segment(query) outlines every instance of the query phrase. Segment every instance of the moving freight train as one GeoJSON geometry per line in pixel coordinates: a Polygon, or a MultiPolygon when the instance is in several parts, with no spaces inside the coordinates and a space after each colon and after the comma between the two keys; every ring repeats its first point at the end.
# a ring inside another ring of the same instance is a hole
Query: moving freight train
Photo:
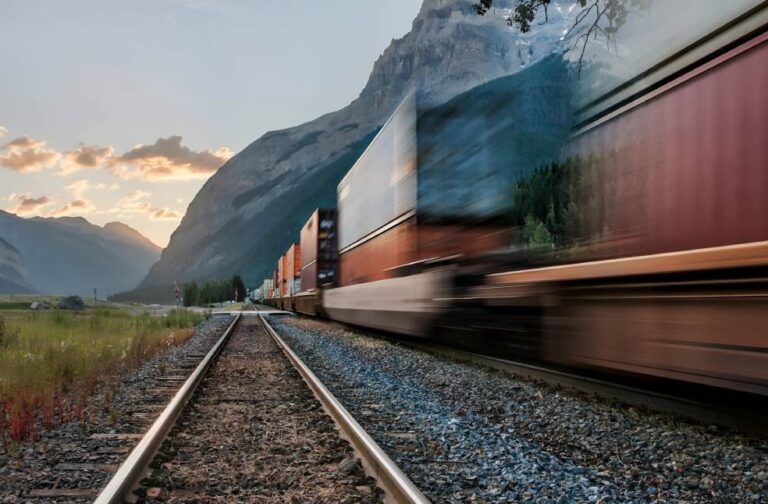
{"type": "Polygon", "coordinates": [[[265,302],[286,309],[386,331],[482,344],[488,351],[532,357],[563,365],[658,377],[768,396],[768,43],[766,3],[746,0],[729,3],[702,2],[697,12],[686,9],[686,2],[670,1],[663,11],[646,11],[618,37],[619,47],[630,49],[618,59],[592,46],[576,71],[569,57],[551,56],[525,70],[469,91],[445,104],[420,111],[416,95],[405,100],[338,186],[337,210],[317,210],[302,231],[301,242],[282,256],[272,279],[265,280],[261,291],[265,302]]]}

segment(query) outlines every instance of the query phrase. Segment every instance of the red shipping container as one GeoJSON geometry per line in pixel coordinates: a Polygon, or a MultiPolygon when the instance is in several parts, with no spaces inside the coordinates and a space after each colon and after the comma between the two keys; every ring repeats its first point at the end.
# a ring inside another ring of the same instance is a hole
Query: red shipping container
{"type": "Polygon", "coordinates": [[[417,261],[457,255],[470,256],[501,248],[509,239],[510,230],[502,227],[462,225],[458,224],[447,225],[441,224],[417,224],[416,218],[411,218],[347,251],[340,255],[340,285],[345,286],[397,277],[400,273],[397,268],[417,261]]]}
{"type": "Polygon", "coordinates": [[[586,236],[592,239],[589,259],[661,253],[768,240],[768,151],[766,144],[768,133],[768,35],[764,34],[709,63],[703,68],[667,85],[667,89],[644,98],[643,102],[580,135],[574,143],[574,153],[591,162],[583,167],[593,175],[584,185],[588,200],[581,206],[589,209],[586,236]]]}

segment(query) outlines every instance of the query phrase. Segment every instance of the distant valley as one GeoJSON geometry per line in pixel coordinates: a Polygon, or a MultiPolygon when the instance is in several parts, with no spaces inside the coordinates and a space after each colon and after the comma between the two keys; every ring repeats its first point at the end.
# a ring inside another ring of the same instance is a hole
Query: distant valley
{"type": "Polygon", "coordinates": [[[0,210],[0,294],[17,294],[32,293],[92,296],[94,288],[98,289],[99,297],[135,288],[154,262],[159,261],[161,249],[133,228],[120,222],[111,222],[102,227],[95,225],[80,217],[42,218],[24,218],[0,210]]]}

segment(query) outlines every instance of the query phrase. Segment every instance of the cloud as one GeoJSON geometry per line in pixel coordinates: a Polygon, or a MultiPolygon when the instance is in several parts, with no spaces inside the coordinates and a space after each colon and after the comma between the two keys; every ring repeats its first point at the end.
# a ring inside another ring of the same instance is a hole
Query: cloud
{"type": "Polygon", "coordinates": [[[168,180],[201,179],[207,178],[226,162],[234,154],[228,148],[223,147],[215,151],[206,150],[202,151],[194,151],[182,145],[182,137],[177,135],[166,138],[159,138],[153,145],[139,145],[115,158],[112,164],[112,170],[115,175],[123,179],[142,178],[148,180],[168,180]]]}
{"type": "Polygon", "coordinates": [[[171,221],[180,220],[183,216],[182,214],[173,210],[169,208],[156,208],[150,215],[150,220],[157,221],[171,221]]]}
{"type": "Polygon", "coordinates": [[[44,147],[46,143],[45,141],[35,140],[26,135],[13,140],[3,145],[3,148],[14,149],[39,148],[44,147]]]}
{"type": "Polygon", "coordinates": [[[46,141],[34,140],[28,136],[21,136],[3,145],[2,149],[8,152],[5,154],[0,154],[0,165],[20,173],[32,172],[41,170],[42,168],[54,165],[60,159],[61,154],[53,150],[45,149],[46,141]]]}
{"type": "MultiPolygon", "coordinates": [[[[165,138],[159,138],[151,145],[138,145],[119,156],[115,155],[113,147],[81,144],[76,148],[62,153],[46,148],[46,142],[25,135],[14,139],[0,146],[0,165],[20,173],[40,171],[44,168],[56,168],[57,175],[66,176],[87,169],[107,168],[116,176],[123,179],[143,179],[148,181],[206,179],[233,156],[233,151],[223,146],[215,151],[208,150],[196,151],[182,145],[182,136],[176,135],[165,138]]],[[[8,131],[0,126],[0,138],[8,131]]]]}
{"type": "Polygon", "coordinates": [[[87,189],[97,186],[92,185],[87,181],[81,180],[65,188],[73,191],[75,198],[71,201],[56,209],[46,212],[42,210],[56,201],[48,196],[43,196],[35,198],[29,193],[15,193],[10,195],[8,199],[12,204],[8,211],[21,216],[44,215],[50,217],[73,216],[90,214],[96,209],[93,203],[82,196],[87,189]]]}
{"type": "Polygon", "coordinates": [[[155,221],[159,221],[180,220],[183,216],[183,214],[169,208],[161,208],[153,206],[147,199],[152,194],[145,191],[137,190],[132,192],[120,199],[115,207],[109,210],[110,213],[117,213],[121,216],[126,216],[130,214],[147,214],[150,220],[155,221]]]}
{"type": "Polygon", "coordinates": [[[135,190],[119,200],[114,210],[132,213],[146,213],[151,206],[149,202],[144,200],[152,194],[150,192],[135,190]]]}
{"type": "Polygon", "coordinates": [[[59,164],[57,173],[62,176],[65,176],[79,171],[83,169],[97,169],[109,162],[113,155],[113,148],[110,146],[81,145],[76,149],[71,151],[65,152],[59,164]]]}
{"type": "Polygon", "coordinates": [[[76,199],[82,199],[87,191],[91,189],[102,189],[113,190],[117,188],[115,183],[109,186],[104,183],[98,183],[94,184],[89,181],[90,180],[82,179],[76,181],[69,185],[64,188],[71,191],[76,199]]]}
{"type": "Polygon", "coordinates": [[[86,192],[92,189],[105,189],[109,187],[103,183],[95,184],[85,178],[74,182],[63,188],[73,193],[74,199],[59,208],[48,213],[49,217],[74,216],[78,216],[92,213],[96,210],[96,206],[85,197],[86,192]]]}
{"type": "Polygon", "coordinates": [[[48,216],[52,217],[73,216],[85,215],[95,211],[95,206],[89,201],[83,198],[79,198],[71,201],[58,209],[49,212],[48,216]]]}
{"type": "Polygon", "coordinates": [[[50,204],[53,200],[47,196],[41,196],[36,198],[32,197],[31,193],[13,193],[7,199],[12,203],[16,203],[7,209],[10,212],[21,216],[25,216],[35,214],[39,214],[42,208],[50,204]]]}
{"type": "Polygon", "coordinates": [[[2,126],[0,126],[0,138],[4,136],[8,133],[8,129],[2,126]]]}

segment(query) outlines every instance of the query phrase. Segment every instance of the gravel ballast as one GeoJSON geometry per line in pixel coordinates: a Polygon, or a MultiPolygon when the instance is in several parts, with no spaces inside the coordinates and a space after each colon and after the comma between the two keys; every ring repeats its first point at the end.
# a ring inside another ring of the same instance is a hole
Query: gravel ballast
{"type": "Polygon", "coordinates": [[[115,468],[127,455],[127,451],[139,440],[110,438],[116,433],[143,433],[160,410],[147,412],[142,409],[152,388],[178,386],[163,381],[164,377],[182,367],[187,374],[191,362],[199,361],[202,354],[206,353],[234,319],[230,316],[215,316],[199,324],[194,335],[183,344],[169,348],[150,359],[139,367],[121,376],[114,385],[108,387],[113,396],[109,402],[105,401],[106,386],[101,386],[88,403],[88,422],[84,425],[76,421],[57,425],[47,430],[39,428],[40,438],[35,442],[23,442],[17,450],[0,448],[0,503],[28,502],[90,502],[94,498],[87,491],[97,491],[109,481],[115,468]],[[47,489],[59,494],[61,489],[80,489],[84,495],[64,497],[36,497],[35,492],[47,489]],[[97,437],[106,434],[106,439],[97,437]]]}
{"type": "Polygon", "coordinates": [[[249,316],[244,318],[202,383],[153,463],[151,477],[142,483],[149,501],[152,496],[179,502],[346,503],[378,502],[382,497],[373,480],[366,476],[351,447],[341,438],[333,422],[293,367],[261,325],[257,317],[249,316]]]}
{"type": "Polygon", "coordinates": [[[471,363],[461,362],[311,319],[287,317],[269,317],[277,331],[429,498],[436,502],[768,502],[768,441],[752,439],[731,431],[681,420],[672,415],[649,412],[568,390],[515,377],[471,363]]]}

